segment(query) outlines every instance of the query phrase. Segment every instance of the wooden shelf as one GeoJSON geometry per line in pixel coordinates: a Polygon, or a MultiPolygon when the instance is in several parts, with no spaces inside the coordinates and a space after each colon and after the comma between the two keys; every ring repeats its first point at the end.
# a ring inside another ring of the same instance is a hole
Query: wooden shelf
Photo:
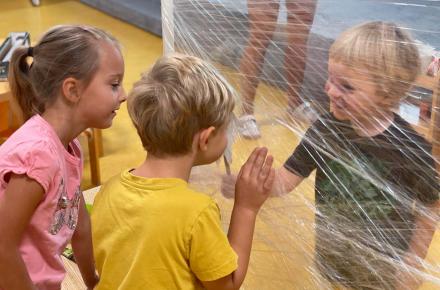
{"type": "Polygon", "coordinates": [[[431,119],[425,121],[420,119],[418,123],[412,125],[415,130],[420,134],[426,138],[429,142],[433,143],[434,147],[438,146],[439,138],[438,140],[439,134],[440,121],[439,102],[439,88],[440,84],[439,81],[439,77],[434,77],[426,75],[420,75],[416,80],[414,84],[417,86],[431,90],[433,94],[432,96],[431,115],[431,119]]]}

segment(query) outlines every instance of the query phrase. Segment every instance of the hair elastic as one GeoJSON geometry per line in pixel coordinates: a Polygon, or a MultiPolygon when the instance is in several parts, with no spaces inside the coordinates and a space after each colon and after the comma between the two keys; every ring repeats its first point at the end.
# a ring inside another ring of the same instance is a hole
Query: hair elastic
{"type": "Polygon", "coordinates": [[[28,47],[27,55],[31,57],[33,57],[33,47],[31,46],[28,47]]]}

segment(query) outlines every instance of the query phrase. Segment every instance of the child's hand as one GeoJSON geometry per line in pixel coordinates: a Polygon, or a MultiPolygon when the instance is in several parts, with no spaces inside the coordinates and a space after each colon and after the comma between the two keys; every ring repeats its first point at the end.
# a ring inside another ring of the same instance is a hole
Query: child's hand
{"type": "Polygon", "coordinates": [[[401,265],[402,268],[404,267],[409,269],[402,269],[398,270],[395,276],[396,286],[395,284],[395,289],[402,289],[415,290],[419,288],[423,284],[423,280],[421,278],[418,273],[414,273],[418,270],[421,270],[423,266],[419,262],[414,256],[414,254],[407,253],[404,257],[403,260],[404,265],[401,265]]]}
{"type": "Polygon", "coordinates": [[[242,167],[238,175],[235,190],[235,206],[247,209],[256,213],[270,194],[274,180],[275,174],[274,169],[272,169],[273,158],[271,155],[267,155],[268,151],[267,148],[256,148],[242,167]]]}
{"type": "Polygon", "coordinates": [[[226,198],[234,198],[235,194],[235,188],[237,180],[237,175],[233,174],[229,174],[231,175],[223,175],[222,178],[221,191],[222,195],[226,198]]]}
{"type": "Polygon", "coordinates": [[[418,274],[403,272],[398,272],[396,275],[396,284],[394,289],[400,289],[415,290],[419,288],[423,283],[423,282],[420,277],[414,277],[418,274]]]}

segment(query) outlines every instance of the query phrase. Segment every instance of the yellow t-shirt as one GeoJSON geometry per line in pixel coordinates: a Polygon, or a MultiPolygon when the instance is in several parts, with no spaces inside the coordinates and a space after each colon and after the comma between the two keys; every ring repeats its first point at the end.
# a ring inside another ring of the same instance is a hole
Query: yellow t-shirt
{"type": "Polygon", "coordinates": [[[134,176],[128,170],[114,177],[102,187],[95,200],[91,214],[94,252],[97,267],[100,277],[100,281],[96,289],[125,289],[129,290],[142,289],[204,289],[198,280],[211,281],[227,276],[237,268],[237,256],[231,247],[220,225],[220,214],[217,204],[208,196],[190,189],[184,180],[171,178],[159,179],[154,178],[150,179],[134,176]]]}

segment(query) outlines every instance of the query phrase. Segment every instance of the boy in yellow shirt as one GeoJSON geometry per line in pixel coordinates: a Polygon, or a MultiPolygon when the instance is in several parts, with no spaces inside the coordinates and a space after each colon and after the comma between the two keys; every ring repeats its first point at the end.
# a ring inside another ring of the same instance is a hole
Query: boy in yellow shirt
{"type": "Polygon", "coordinates": [[[132,170],[128,170],[110,180],[97,195],[92,213],[93,244],[100,281],[96,289],[239,289],[244,279],[247,270],[256,216],[260,207],[268,197],[274,178],[272,166],[273,156],[267,156],[267,148],[256,148],[242,168],[236,186],[236,197],[227,238],[221,229],[219,209],[215,201],[206,195],[195,191],[188,186],[188,179],[193,166],[211,163],[219,158],[225,150],[227,139],[226,133],[235,103],[233,91],[213,66],[195,57],[175,54],[163,57],[135,84],[128,98],[129,113],[148,155],[143,164],[132,170]]]}

